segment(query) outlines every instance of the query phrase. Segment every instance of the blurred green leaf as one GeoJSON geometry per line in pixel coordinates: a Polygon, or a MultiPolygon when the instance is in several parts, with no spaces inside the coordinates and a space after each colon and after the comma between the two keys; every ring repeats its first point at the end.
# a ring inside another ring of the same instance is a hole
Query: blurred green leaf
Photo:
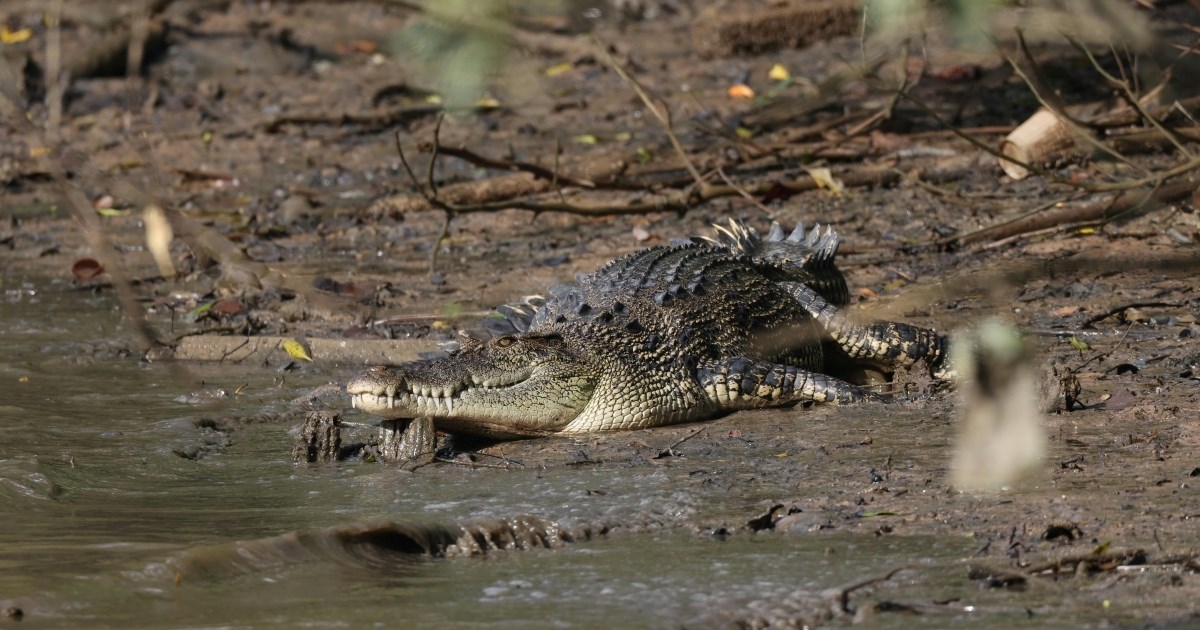
{"type": "Polygon", "coordinates": [[[197,306],[183,315],[183,320],[186,322],[196,322],[212,309],[213,307],[218,301],[216,298],[202,303],[197,306]]]}

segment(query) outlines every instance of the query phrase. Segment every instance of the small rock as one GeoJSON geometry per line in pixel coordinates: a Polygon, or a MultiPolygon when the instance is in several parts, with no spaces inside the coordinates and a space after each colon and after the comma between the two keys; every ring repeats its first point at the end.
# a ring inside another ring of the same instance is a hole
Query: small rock
{"type": "Polygon", "coordinates": [[[291,195],[280,204],[278,211],[278,220],[281,225],[292,225],[302,221],[311,217],[313,208],[307,197],[300,195],[291,195]]]}

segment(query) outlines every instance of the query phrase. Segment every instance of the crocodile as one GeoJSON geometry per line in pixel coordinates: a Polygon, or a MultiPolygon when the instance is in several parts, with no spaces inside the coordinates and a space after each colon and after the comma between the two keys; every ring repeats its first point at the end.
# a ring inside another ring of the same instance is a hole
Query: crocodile
{"type": "Polygon", "coordinates": [[[930,329],[891,322],[855,323],[841,309],[849,300],[846,283],[834,260],[840,241],[832,227],[806,229],[802,223],[788,234],[775,222],[765,236],[736,220],[712,236],[677,239],[617,258],[596,271],[550,289],[548,298],[536,297],[498,309],[509,331],[484,340],[467,338],[449,356],[392,367],[376,366],[354,377],[346,386],[353,405],[364,412],[392,419],[431,417],[439,430],[496,439],[636,429],[703,420],[743,409],[788,405],[807,401],[838,404],[885,398],[866,385],[832,375],[831,365],[869,365],[887,373],[923,363],[935,378],[950,378],[946,338],[930,329]]]}

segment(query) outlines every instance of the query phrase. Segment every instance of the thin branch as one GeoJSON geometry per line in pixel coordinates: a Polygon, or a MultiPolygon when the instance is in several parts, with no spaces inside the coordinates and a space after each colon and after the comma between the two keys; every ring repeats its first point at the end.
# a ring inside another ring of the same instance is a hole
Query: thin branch
{"type": "Polygon", "coordinates": [[[725,173],[723,169],[719,168],[715,170],[718,177],[737,192],[741,196],[764,212],[768,218],[775,220],[774,211],[765,205],[747,191],[742,187],[734,183],[725,173]]]}
{"type": "Polygon", "coordinates": [[[674,453],[674,449],[689,440],[703,433],[706,428],[700,428],[681,438],[665,449],[661,450],[656,458],[671,457],[678,456],[674,453]]]}
{"type": "Polygon", "coordinates": [[[556,133],[555,138],[554,156],[553,177],[551,184],[551,188],[555,190],[561,203],[566,203],[566,199],[562,188],[559,184],[560,170],[560,160],[562,152],[561,137],[556,133]]]}
{"type": "Polygon", "coordinates": [[[607,47],[599,39],[594,37],[597,44],[606,63],[625,81],[631,86],[646,106],[662,125],[672,145],[692,176],[698,189],[704,187],[706,182],[692,162],[673,131],[669,109],[664,106],[660,109],[653,101],[647,92],[640,83],[625,71],[609,52],[607,47]]]}
{"type": "Polygon", "coordinates": [[[1070,36],[1065,36],[1068,41],[1088,58],[1094,70],[1114,87],[1120,89],[1119,96],[1145,121],[1151,124],[1167,137],[1180,153],[1190,159],[1195,157],[1185,146],[1177,135],[1167,128],[1155,117],[1151,115],[1144,109],[1136,96],[1131,89],[1128,82],[1111,74],[1104,69],[1087,46],[1070,36]]]}
{"type": "MultiPolygon", "coordinates": [[[[399,106],[393,109],[369,112],[347,112],[338,114],[310,113],[282,114],[258,123],[267,133],[274,133],[286,125],[358,125],[372,128],[393,126],[407,123],[425,117],[437,115],[445,112],[446,108],[442,104],[420,103],[399,106]]],[[[492,105],[478,105],[461,109],[465,112],[484,113],[495,111],[499,107],[492,105]]]]}
{"type": "MultiPolygon", "coordinates": [[[[602,186],[593,181],[572,178],[559,172],[557,165],[557,150],[555,169],[548,169],[539,165],[523,161],[492,158],[463,147],[452,147],[444,146],[439,149],[442,154],[461,159],[473,165],[490,169],[525,172],[533,175],[538,178],[551,181],[554,186],[562,185],[575,188],[594,189],[602,186]]],[[[605,185],[602,187],[619,190],[644,190],[643,186],[623,185],[605,185]]],[[[425,150],[427,146],[426,142],[418,145],[418,150],[425,150]]]]}
{"type": "MultiPolygon", "coordinates": [[[[430,267],[429,271],[432,275],[436,267],[437,256],[441,241],[445,238],[448,233],[451,220],[457,212],[456,208],[438,199],[435,193],[431,193],[421,186],[420,182],[408,161],[402,146],[401,135],[401,130],[397,129],[394,134],[395,143],[399,158],[416,191],[432,206],[441,210],[446,214],[437,238],[433,244],[430,259],[430,267]]],[[[437,143],[437,128],[435,128],[435,146],[437,143]]],[[[433,153],[437,153],[436,147],[433,153]]]]}
{"type": "Polygon", "coordinates": [[[440,130],[445,117],[445,112],[443,111],[438,113],[433,132],[434,141],[428,166],[427,181],[429,191],[433,197],[437,197],[438,191],[435,179],[435,168],[437,159],[439,155],[440,145],[439,139],[440,135],[440,130]]]}

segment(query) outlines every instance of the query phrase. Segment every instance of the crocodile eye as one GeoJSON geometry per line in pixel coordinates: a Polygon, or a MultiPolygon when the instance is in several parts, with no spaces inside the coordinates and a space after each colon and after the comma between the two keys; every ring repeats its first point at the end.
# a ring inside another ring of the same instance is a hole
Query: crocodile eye
{"type": "Polygon", "coordinates": [[[496,344],[498,347],[505,348],[511,346],[514,341],[513,337],[505,336],[500,338],[496,340],[496,344]]]}

